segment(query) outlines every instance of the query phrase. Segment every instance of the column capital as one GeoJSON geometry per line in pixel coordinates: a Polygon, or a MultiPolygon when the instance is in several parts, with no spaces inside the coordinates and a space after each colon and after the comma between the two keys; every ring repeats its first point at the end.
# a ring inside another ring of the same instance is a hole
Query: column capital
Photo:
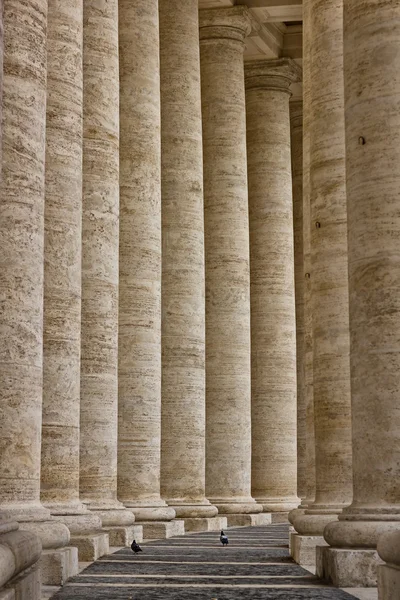
{"type": "Polygon", "coordinates": [[[244,43],[245,38],[248,36],[251,30],[251,16],[249,10],[244,6],[235,6],[231,8],[219,8],[199,10],[200,41],[209,40],[228,39],[244,43]]]}
{"type": "Polygon", "coordinates": [[[257,89],[277,90],[290,94],[290,84],[301,81],[302,75],[302,68],[290,58],[279,58],[281,59],[261,60],[253,60],[245,63],[245,80],[246,90],[257,89]]]}

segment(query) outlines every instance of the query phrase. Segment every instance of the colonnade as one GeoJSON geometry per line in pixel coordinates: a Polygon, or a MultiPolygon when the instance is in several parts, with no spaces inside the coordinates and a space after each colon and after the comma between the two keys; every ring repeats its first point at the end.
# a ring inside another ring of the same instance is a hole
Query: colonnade
{"type": "Polygon", "coordinates": [[[162,537],[193,530],[218,529],[229,524],[260,524],[283,518],[296,505],[296,346],[290,134],[289,85],[301,78],[301,69],[289,58],[244,66],[243,50],[252,23],[246,7],[198,11],[197,1],[81,0],[4,0],[3,19],[1,220],[0,505],[0,599],[3,588],[20,600],[40,598],[40,582],[57,585],[78,571],[78,559],[94,560],[116,545],[129,545],[133,537],[162,537]],[[264,194],[271,173],[275,181],[264,194]]]}

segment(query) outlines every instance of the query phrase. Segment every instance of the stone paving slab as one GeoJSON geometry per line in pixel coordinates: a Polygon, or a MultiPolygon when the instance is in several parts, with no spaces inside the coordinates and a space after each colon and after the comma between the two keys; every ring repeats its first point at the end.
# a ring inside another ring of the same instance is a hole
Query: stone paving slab
{"type": "Polygon", "coordinates": [[[53,600],[255,600],[355,600],[353,596],[344,591],[329,587],[303,568],[294,563],[289,554],[288,545],[288,526],[273,526],[242,528],[227,530],[230,545],[224,548],[220,545],[218,532],[208,532],[163,540],[157,540],[142,544],[143,552],[135,555],[127,548],[98,560],[70,581],[54,596],[53,600]]]}

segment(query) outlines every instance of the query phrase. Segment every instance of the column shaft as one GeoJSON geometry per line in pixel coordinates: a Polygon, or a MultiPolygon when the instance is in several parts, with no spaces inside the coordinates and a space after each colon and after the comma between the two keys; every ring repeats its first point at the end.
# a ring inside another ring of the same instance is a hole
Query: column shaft
{"type": "Polygon", "coordinates": [[[0,220],[0,243],[1,249],[0,280],[2,348],[0,364],[1,413],[0,424],[0,505],[5,518],[12,518],[24,523],[24,527],[43,535],[42,540],[46,548],[66,545],[69,539],[69,531],[63,524],[48,520],[51,513],[40,504],[40,468],[41,454],[43,337],[44,183],[46,105],[46,46],[47,0],[26,1],[4,0],[4,13],[5,46],[3,79],[2,162],[0,220]]]}
{"type": "Polygon", "coordinates": [[[315,438],[314,415],[313,364],[313,345],[311,287],[311,247],[310,194],[311,190],[310,179],[310,132],[312,123],[311,100],[311,58],[310,53],[312,40],[311,19],[311,0],[304,0],[303,5],[303,132],[303,243],[304,293],[304,374],[303,378],[306,420],[306,453],[307,475],[307,495],[305,503],[309,506],[315,499],[315,438]]]}
{"type": "Polygon", "coordinates": [[[205,343],[204,242],[202,143],[198,9],[198,0],[183,3],[179,0],[160,0],[160,22],[162,158],[162,419],[161,486],[162,495],[174,508],[178,517],[214,516],[218,511],[205,500],[205,343]]]}
{"type": "MultiPolygon", "coordinates": [[[[37,562],[40,557],[41,549],[41,544],[38,537],[30,533],[18,531],[18,525],[11,517],[6,515],[0,511],[0,597],[2,592],[9,593],[12,585],[10,581],[13,577],[18,576],[18,586],[23,588],[24,584],[31,585],[32,574],[39,583],[39,570],[31,568],[37,562]],[[28,564],[25,564],[23,559],[16,565],[15,556],[15,549],[22,541],[24,546],[30,545],[30,552],[28,564]],[[21,571],[29,568],[26,580],[21,576],[21,571]],[[7,591],[3,586],[7,585],[7,591]]],[[[3,73],[4,39],[3,16],[3,0],[0,0],[0,166],[2,163],[2,129],[3,95],[3,73]]],[[[41,596],[40,585],[38,583],[36,592],[31,593],[32,600],[40,600],[41,596]]],[[[3,416],[3,403],[1,399],[0,412],[3,416]]],[[[0,168],[0,182],[2,178],[2,173],[0,168]]],[[[1,338],[1,345],[3,342],[3,335],[1,338]]]]}
{"type": "Polygon", "coordinates": [[[79,500],[79,440],[80,394],[81,260],[82,178],[82,0],[49,0],[47,38],[47,108],[46,139],[44,276],[43,373],[43,405],[41,479],[41,499],[55,513],[82,509],[79,500]]]}
{"type": "Polygon", "coordinates": [[[354,485],[353,504],[343,512],[338,523],[326,529],[326,539],[332,546],[375,548],[379,534],[400,529],[400,419],[398,393],[400,382],[400,217],[400,174],[396,166],[400,163],[400,82],[399,78],[400,54],[400,5],[386,1],[375,4],[359,0],[345,2],[344,23],[346,149],[349,249],[349,262],[352,409],[353,417],[353,463],[354,485]]]}
{"type": "Polygon", "coordinates": [[[85,0],[83,18],[83,35],[84,51],[83,58],[84,80],[83,137],[82,310],[81,365],[81,391],[80,486],[81,496],[87,505],[101,517],[103,526],[133,524],[134,516],[117,501],[118,351],[119,180],[119,75],[118,52],[118,1],[114,0],[100,7],[97,0],[85,0]]]}
{"type": "Polygon", "coordinates": [[[303,105],[302,100],[296,99],[290,102],[291,159],[292,169],[293,217],[294,243],[294,267],[295,289],[296,321],[296,366],[297,388],[297,494],[303,505],[307,495],[307,441],[306,418],[306,407],[304,379],[304,274],[303,218],[303,105]]]}
{"type": "Polygon", "coordinates": [[[250,316],[248,200],[247,190],[245,101],[243,55],[245,36],[250,32],[250,23],[247,11],[244,7],[201,11],[200,21],[204,170],[206,285],[206,495],[217,506],[220,512],[246,513],[261,511],[251,497],[251,416],[250,393],[250,316]]]}
{"type": "Polygon", "coordinates": [[[286,59],[246,62],[246,95],[250,238],[251,296],[252,401],[252,491],[255,498],[264,507],[264,511],[282,512],[294,509],[298,504],[296,493],[297,482],[296,411],[296,334],[294,282],[293,223],[289,101],[289,83],[300,79],[300,70],[294,62],[286,59]]]}
{"type": "Polygon", "coordinates": [[[336,0],[319,0],[312,5],[311,22],[311,102],[312,118],[310,134],[310,191],[312,290],[314,416],[315,428],[316,460],[316,501],[305,514],[294,521],[297,532],[312,535],[322,535],[324,527],[351,501],[351,434],[347,254],[344,121],[343,68],[343,12],[341,3],[336,0]]]}
{"type": "Polygon", "coordinates": [[[121,0],[119,4],[120,64],[120,242],[119,351],[118,363],[119,389],[118,478],[118,498],[134,512],[137,519],[172,519],[175,514],[160,498],[161,394],[161,176],[159,46],[158,1],[121,0]]]}

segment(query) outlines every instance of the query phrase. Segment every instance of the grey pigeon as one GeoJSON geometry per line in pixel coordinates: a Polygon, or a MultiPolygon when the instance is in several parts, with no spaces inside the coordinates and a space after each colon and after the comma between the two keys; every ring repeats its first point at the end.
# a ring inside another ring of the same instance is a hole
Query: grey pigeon
{"type": "Polygon", "coordinates": [[[221,542],[223,546],[224,546],[228,545],[229,541],[227,536],[225,535],[223,530],[221,530],[220,539],[221,542]]]}
{"type": "Polygon", "coordinates": [[[139,543],[138,545],[134,539],[131,545],[132,552],[133,551],[136,555],[136,553],[141,552],[143,551],[140,546],[139,543]]]}

